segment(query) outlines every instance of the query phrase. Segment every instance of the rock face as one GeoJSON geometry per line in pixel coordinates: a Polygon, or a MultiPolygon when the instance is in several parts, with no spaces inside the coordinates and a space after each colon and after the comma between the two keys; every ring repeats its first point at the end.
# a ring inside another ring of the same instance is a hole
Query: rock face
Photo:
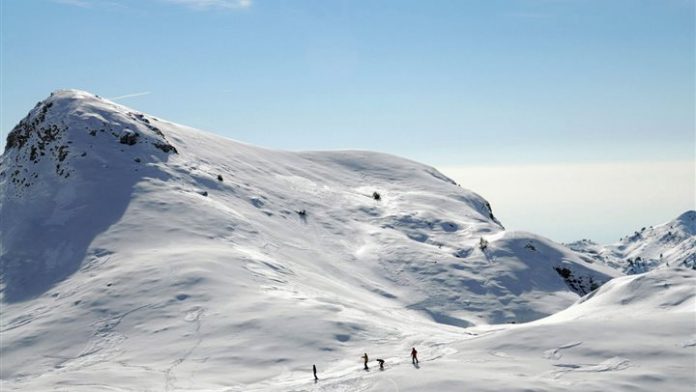
{"type": "Polygon", "coordinates": [[[2,379],[16,380],[17,389],[40,390],[31,375],[48,374],[41,382],[61,382],[88,371],[97,378],[114,365],[124,369],[122,380],[151,380],[132,389],[178,389],[175,372],[204,373],[216,382],[196,384],[196,388],[216,388],[229,382],[244,386],[323,357],[335,362],[373,341],[410,343],[428,337],[433,327],[457,335],[464,326],[529,322],[566,308],[581,296],[619,273],[599,263],[585,262],[578,254],[545,238],[528,233],[505,231],[482,196],[460,187],[432,167],[385,154],[356,151],[291,153],[254,147],[158,119],[80,91],[64,89],[39,104],[8,136],[8,145],[0,161],[0,220],[3,353],[2,379]],[[229,376],[229,368],[246,368],[258,373],[239,372],[229,376]],[[294,353],[279,359],[278,352],[294,353]]]}
{"type": "Polygon", "coordinates": [[[567,245],[587,260],[592,260],[605,264],[629,274],[643,273],[658,268],[668,267],[672,268],[681,267],[696,269],[696,211],[689,210],[670,222],[654,226],[644,227],[622,238],[619,242],[609,245],[600,245],[588,240],[578,241],[567,245]]]}

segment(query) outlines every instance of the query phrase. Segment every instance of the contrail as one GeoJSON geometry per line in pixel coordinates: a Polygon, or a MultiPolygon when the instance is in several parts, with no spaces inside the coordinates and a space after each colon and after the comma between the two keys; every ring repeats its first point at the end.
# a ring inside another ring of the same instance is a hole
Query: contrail
{"type": "Polygon", "coordinates": [[[109,98],[107,99],[111,100],[117,100],[141,96],[150,95],[151,93],[150,91],[146,91],[144,92],[140,92],[128,94],[123,95],[109,98]]]}

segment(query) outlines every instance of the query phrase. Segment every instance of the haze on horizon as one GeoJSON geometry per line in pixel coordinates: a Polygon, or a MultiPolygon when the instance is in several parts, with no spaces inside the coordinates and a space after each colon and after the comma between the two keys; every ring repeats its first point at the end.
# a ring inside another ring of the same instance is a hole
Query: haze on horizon
{"type": "Polygon", "coordinates": [[[81,88],[160,117],[260,146],[289,150],[358,149],[382,151],[434,165],[463,185],[487,198],[506,227],[533,231],[561,242],[587,237],[609,243],[643,226],[662,223],[695,206],[694,75],[694,2],[682,0],[621,1],[537,0],[469,2],[455,1],[371,1],[161,0],[29,0],[1,3],[0,128],[3,138],[36,102],[58,88],[81,88]]]}

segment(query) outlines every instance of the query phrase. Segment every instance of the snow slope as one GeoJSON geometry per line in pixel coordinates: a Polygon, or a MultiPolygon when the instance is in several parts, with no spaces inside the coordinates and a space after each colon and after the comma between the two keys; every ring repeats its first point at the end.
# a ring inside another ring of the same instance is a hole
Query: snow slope
{"type": "Polygon", "coordinates": [[[569,308],[547,318],[522,325],[477,327],[466,330],[474,336],[447,344],[448,354],[438,358],[430,358],[417,369],[398,365],[362,384],[367,391],[431,391],[435,390],[458,391],[652,391],[656,390],[692,391],[696,382],[696,273],[692,269],[658,269],[645,274],[616,278],[569,308]]]}
{"type": "Polygon", "coordinates": [[[696,269],[696,210],[689,210],[672,221],[656,226],[644,227],[636,231],[631,235],[621,238],[619,242],[608,245],[600,245],[588,240],[582,240],[567,245],[587,260],[594,260],[630,274],[639,273],[657,268],[668,267],[684,267],[696,269]]]}
{"type": "MultiPolygon", "coordinates": [[[[505,336],[521,327],[508,324],[535,320],[556,313],[619,273],[606,266],[584,262],[576,252],[531,233],[506,232],[482,197],[460,187],[431,167],[388,155],[357,151],[292,153],[254,147],[158,119],[77,90],[61,90],[39,103],[9,135],[0,170],[0,264],[2,294],[0,387],[4,390],[136,391],[213,390],[365,390],[382,385],[375,372],[358,372],[362,352],[384,356],[390,366],[402,362],[413,344],[418,346],[424,358],[459,360],[453,348],[470,337],[505,336]],[[311,364],[316,363],[323,381],[311,384],[311,364]]],[[[416,388],[423,379],[404,375],[404,387],[416,388]]],[[[451,382],[448,374],[434,374],[433,384],[451,382]]],[[[540,332],[530,346],[551,338],[540,332]]],[[[683,337],[684,331],[675,327],[666,333],[683,337]]]]}

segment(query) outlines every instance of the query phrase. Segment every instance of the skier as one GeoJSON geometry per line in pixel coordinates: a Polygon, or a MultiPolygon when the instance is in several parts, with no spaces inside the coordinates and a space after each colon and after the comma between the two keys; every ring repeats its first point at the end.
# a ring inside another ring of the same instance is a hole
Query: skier
{"type": "Polygon", "coordinates": [[[412,362],[414,365],[419,363],[419,361],[417,357],[417,350],[413,347],[411,352],[412,362]]]}
{"type": "Polygon", "coordinates": [[[386,362],[382,359],[376,359],[376,360],[379,364],[380,370],[383,370],[384,368],[384,362],[386,362]]]}
{"type": "Polygon", "coordinates": [[[360,358],[363,358],[364,360],[364,369],[366,370],[370,369],[368,367],[368,357],[367,353],[363,353],[365,354],[360,358]]]}
{"type": "Polygon", "coordinates": [[[318,381],[317,373],[317,369],[315,364],[313,364],[313,372],[315,381],[318,381]]]}

